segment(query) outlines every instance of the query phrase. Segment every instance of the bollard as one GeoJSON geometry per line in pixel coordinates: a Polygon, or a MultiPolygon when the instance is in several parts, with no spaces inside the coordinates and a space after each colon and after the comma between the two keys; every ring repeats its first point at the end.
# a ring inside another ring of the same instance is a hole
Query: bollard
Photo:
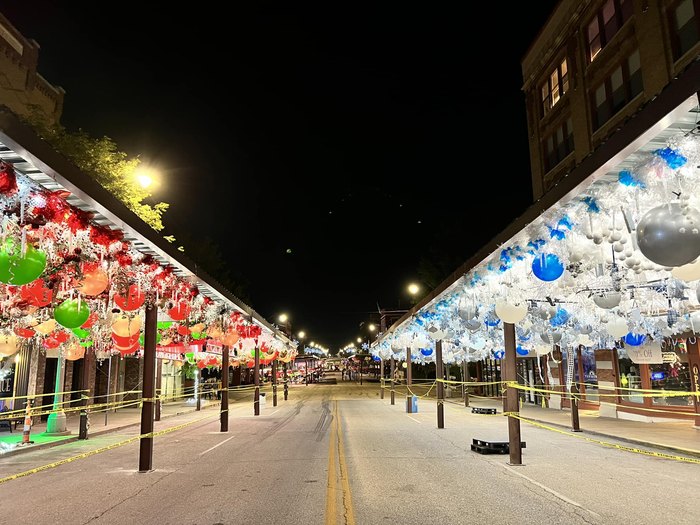
{"type": "Polygon", "coordinates": [[[30,440],[30,435],[32,423],[31,412],[31,405],[34,399],[27,399],[25,406],[25,415],[23,431],[22,442],[18,445],[23,446],[31,444],[34,444],[34,441],[30,440]]]}
{"type": "Polygon", "coordinates": [[[573,432],[581,432],[579,418],[578,403],[578,399],[577,395],[579,392],[576,384],[572,383],[570,390],[570,395],[569,395],[571,407],[571,424],[573,432]]]}

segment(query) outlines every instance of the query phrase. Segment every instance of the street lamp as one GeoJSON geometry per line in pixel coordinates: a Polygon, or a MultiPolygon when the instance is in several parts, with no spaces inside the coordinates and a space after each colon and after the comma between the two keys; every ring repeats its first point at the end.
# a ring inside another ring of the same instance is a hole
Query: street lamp
{"type": "Polygon", "coordinates": [[[278,316],[278,321],[283,324],[286,324],[289,319],[289,316],[285,313],[283,313],[278,316]]]}
{"type": "Polygon", "coordinates": [[[360,337],[359,336],[356,340],[357,343],[362,343],[362,338],[360,337]]]}
{"type": "Polygon", "coordinates": [[[371,332],[377,331],[376,330],[376,325],[372,323],[371,322],[368,326],[368,330],[371,332]]]}
{"type": "Polygon", "coordinates": [[[303,330],[298,332],[298,338],[301,340],[303,340],[306,336],[305,330],[304,332],[303,330]]]}
{"type": "Polygon", "coordinates": [[[134,177],[139,186],[144,189],[147,189],[158,183],[158,172],[154,168],[144,165],[137,167],[134,173],[134,177]]]}
{"type": "Polygon", "coordinates": [[[417,295],[420,291],[420,287],[417,283],[411,283],[407,286],[407,290],[410,295],[413,296],[417,295]]]}

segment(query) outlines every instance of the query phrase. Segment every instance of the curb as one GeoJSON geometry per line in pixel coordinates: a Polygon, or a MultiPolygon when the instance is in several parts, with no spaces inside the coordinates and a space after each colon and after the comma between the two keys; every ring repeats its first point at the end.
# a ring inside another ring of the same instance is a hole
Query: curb
{"type": "MultiPolygon", "coordinates": [[[[700,450],[688,449],[681,447],[626,437],[616,435],[588,429],[582,427],[581,432],[592,435],[616,440],[636,445],[640,445],[650,448],[656,448],[686,455],[700,458],[700,450]]],[[[566,430],[571,431],[571,426],[530,417],[526,418],[542,424],[554,426],[566,430]]]]}

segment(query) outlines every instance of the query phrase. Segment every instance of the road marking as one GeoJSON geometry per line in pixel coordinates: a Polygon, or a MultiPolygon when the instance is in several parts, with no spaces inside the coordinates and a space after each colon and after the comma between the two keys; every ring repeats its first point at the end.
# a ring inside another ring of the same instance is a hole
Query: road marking
{"type": "Polygon", "coordinates": [[[275,413],[279,411],[279,409],[278,409],[264,415],[271,416],[275,414],[275,413]]]}
{"type": "Polygon", "coordinates": [[[420,424],[421,424],[421,421],[420,421],[416,419],[411,416],[407,416],[407,417],[420,424]]]}
{"type": "Polygon", "coordinates": [[[579,503],[574,501],[555,490],[521,473],[507,465],[508,464],[493,462],[503,467],[510,472],[526,480],[565,502],[591,514],[597,518],[602,520],[602,516],[588,509],[579,503]]]}
{"type": "Polygon", "coordinates": [[[232,436],[228,438],[219,443],[204,451],[199,454],[200,457],[224,444],[234,438],[236,436],[232,436]]]}
{"type": "Polygon", "coordinates": [[[338,411],[338,404],[336,399],[333,411],[333,421],[330,426],[328,480],[326,498],[326,508],[325,525],[333,525],[340,523],[347,525],[356,525],[354,511],[344,448],[343,438],[338,411]],[[337,481],[340,476],[343,508],[343,515],[338,517],[337,501],[339,489],[337,481]],[[338,459],[336,463],[336,453],[338,459]]]}

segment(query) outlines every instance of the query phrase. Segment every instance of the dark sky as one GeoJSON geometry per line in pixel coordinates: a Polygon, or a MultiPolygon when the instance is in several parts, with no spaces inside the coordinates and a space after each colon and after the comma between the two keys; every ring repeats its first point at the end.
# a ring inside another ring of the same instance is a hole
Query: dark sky
{"type": "Polygon", "coordinates": [[[253,307],[272,321],[282,310],[291,314],[294,331],[305,329],[312,339],[334,349],[361,335],[359,324],[377,307],[407,306],[406,283],[417,279],[420,257],[453,270],[525,209],[531,201],[528,149],[520,59],[557,2],[526,2],[498,4],[484,2],[367,4],[328,2],[310,7],[272,7],[261,2],[197,2],[184,9],[150,7],[148,2],[71,2],[8,0],[0,9],[23,34],[41,43],[39,70],[49,81],[67,90],[62,124],[113,138],[123,150],[161,165],[166,180],[157,196],[173,205],[165,218],[167,235],[184,231],[216,241],[233,270],[246,278],[253,307]]]}

